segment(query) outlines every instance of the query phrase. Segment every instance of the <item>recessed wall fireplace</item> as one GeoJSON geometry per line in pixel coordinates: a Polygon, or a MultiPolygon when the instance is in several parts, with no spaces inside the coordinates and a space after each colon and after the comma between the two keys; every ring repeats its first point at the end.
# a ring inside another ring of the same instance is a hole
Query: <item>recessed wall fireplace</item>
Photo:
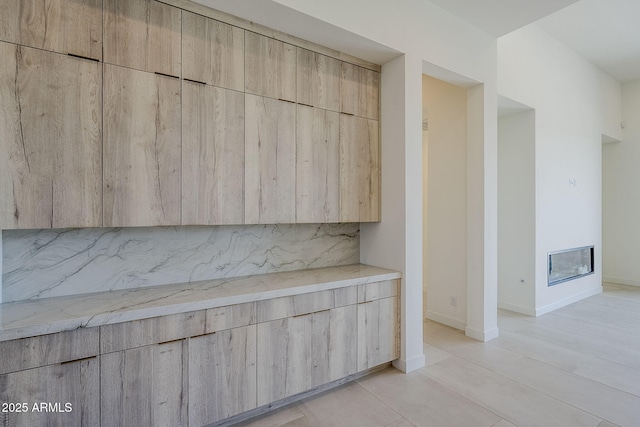
{"type": "Polygon", "coordinates": [[[583,247],[558,251],[548,253],[548,286],[552,286],[561,283],[594,273],[594,246],[583,247]]]}

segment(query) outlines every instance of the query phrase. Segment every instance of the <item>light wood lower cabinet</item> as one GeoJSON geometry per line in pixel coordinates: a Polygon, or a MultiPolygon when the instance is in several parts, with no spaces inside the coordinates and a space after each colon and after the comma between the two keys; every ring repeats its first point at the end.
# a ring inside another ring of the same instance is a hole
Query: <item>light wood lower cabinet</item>
{"type": "Polygon", "coordinates": [[[358,333],[357,370],[362,371],[374,367],[399,357],[399,309],[397,296],[358,304],[358,333]]]}
{"type": "Polygon", "coordinates": [[[21,407],[25,411],[17,412],[0,413],[0,420],[3,426],[58,426],[62,427],[73,426],[94,426],[100,424],[100,395],[99,360],[96,356],[92,358],[52,365],[0,375],[0,403],[27,405],[21,407]]]}
{"type": "Polygon", "coordinates": [[[399,357],[398,280],[386,281],[164,316],[11,341],[0,342],[0,402],[29,402],[28,413],[0,415],[0,424],[24,426],[40,425],[65,426],[85,425],[124,426],[169,425],[198,427],[211,424],[317,387],[388,362],[399,357]],[[58,403],[58,413],[33,413],[33,403],[58,403]],[[71,404],[71,412],[64,412],[66,403],[71,404]]]}
{"type": "Polygon", "coordinates": [[[227,330],[189,339],[189,391],[189,426],[200,426],[209,424],[252,409],[256,408],[256,324],[227,330]]]}
{"type": "Polygon", "coordinates": [[[174,426],[187,425],[187,411],[185,387],[186,375],[185,350],[187,341],[180,340],[172,342],[147,346],[101,355],[100,368],[101,426],[138,426],[169,425],[174,426]]]}

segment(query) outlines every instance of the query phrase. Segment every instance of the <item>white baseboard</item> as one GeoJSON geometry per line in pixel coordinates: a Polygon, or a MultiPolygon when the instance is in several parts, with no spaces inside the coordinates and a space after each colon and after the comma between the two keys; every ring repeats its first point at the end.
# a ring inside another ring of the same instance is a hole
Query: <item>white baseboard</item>
{"type": "Polygon", "coordinates": [[[425,317],[430,320],[436,321],[437,322],[454,328],[459,330],[464,331],[466,327],[466,322],[461,321],[439,313],[434,312],[430,310],[425,310],[425,317]]]}
{"type": "Polygon", "coordinates": [[[393,361],[392,364],[395,368],[405,373],[409,373],[413,371],[417,370],[426,366],[426,359],[424,354],[420,354],[409,359],[405,359],[401,358],[393,361]]]}
{"type": "Polygon", "coordinates": [[[602,286],[597,286],[596,288],[588,290],[579,294],[570,297],[547,305],[542,307],[536,308],[535,316],[537,317],[568,305],[581,300],[597,294],[602,293],[603,289],[602,286]]]}
{"type": "Polygon", "coordinates": [[[636,280],[629,279],[610,276],[603,276],[602,279],[603,282],[633,286],[640,286],[640,281],[636,280]]]}
{"type": "Polygon", "coordinates": [[[536,316],[536,312],[535,309],[518,305],[505,302],[498,301],[498,308],[518,313],[530,316],[536,316]]]}
{"type": "Polygon", "coordinates": [[[499,335],[499,329],[497,327],[484,331],[477,330],[470,328],[465,328],[465,335],[467,336],[483,342],[487,342],[498,337],[499,335]]]}

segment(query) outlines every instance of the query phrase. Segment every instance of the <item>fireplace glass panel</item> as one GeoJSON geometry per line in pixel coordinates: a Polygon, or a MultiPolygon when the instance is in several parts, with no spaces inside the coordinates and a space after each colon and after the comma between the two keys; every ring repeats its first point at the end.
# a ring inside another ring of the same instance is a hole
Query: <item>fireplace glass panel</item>
{"type": "Polygon", "coordinates": [[[594,246],[583,247],[549,253],[548,258],[548,287],[556,284],[594,273],[594,246]]]}

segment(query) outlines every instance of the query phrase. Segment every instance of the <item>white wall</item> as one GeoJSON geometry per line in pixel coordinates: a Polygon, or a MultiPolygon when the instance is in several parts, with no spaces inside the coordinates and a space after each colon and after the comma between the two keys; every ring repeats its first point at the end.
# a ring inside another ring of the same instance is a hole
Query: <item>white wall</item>
{"type": "Polygon", "coordinates": [[[640,286],[640,263],[638,263],[638,249],[640,245],[640,201],[639,193],[640,183],[640,172],[638,168],[638,159],[640,159],[640,81],[625,84],[622,88],[622,102],[623,120],[625,125],[620,142],[603,144],[603,252],[603,281],[640,286]]]}
{"type": "Polygon", "coordinates": [[[535,315],[535,133],[535,110],[521,112],[498,117],[498,275],[498,306],[502,308],[529,315],[535,315]]]}
{"type": "Polygon", "coordinates": [[[541,314],[601,291],[602,264],[601,163],[601,135],[606,132],[614,133],[615,118],[605,110],[619,111],[617,84],[613,79],[533,24],[501,38],[498,42],[498,64],[499,94],[534,108],[536,112],[535,128],[536,142],[535,164],[536,234],[535,269],[536,314],[541,314]],[[551,287],[547,287],[547,253],[553,251],[595,244],[595,274],[551,287]],[[575,179],[576,186],[569,186],[570,179],[575,179]]]}
{"type": "Polygon", "coordinates": [[[428,129],[428,161],[423,166],[428,186],[423,188],[423,196],[428,202],[423,224],[427,250],[423,257],[426,269],[425,283],[427,292],[425,317],[462,330],[466,329],[467,242],[467,89],[424,75],[422,81],[422,100],[423,110],[427,109],[428,129]],[[453,306],[451,298],[455,298],[456,302],[453,306]]]}

